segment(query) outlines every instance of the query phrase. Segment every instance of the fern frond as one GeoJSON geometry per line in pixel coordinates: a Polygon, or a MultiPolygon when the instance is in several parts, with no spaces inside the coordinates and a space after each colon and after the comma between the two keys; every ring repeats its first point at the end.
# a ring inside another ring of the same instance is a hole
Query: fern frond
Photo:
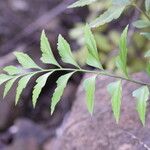
{"type": "Polygon", "coordinates": [[[97,48],[95,40],[89,25],[85,25],[84,32],[85,44],[88,50],[87,65],[97,68],[97,70],[87,70],[83,69],[79,66],[75,60],[69,44],[60,34],[58,40],[58,50],[62,60],[64,63],[68,63],[73,65],[77,68],[64,68],[60,66],[54,57],[50,45],[46,36],[45,32],[43,30],[41,37],[41,47],[42,55],[41,59],[43,63],[55,65],[57,66],[57,68],[49,69],[43,69],[34,62],[30,56],[21,52],[15,52],[15,57],[16,55],[18,61],[23,68],[19,69],[14,66],[7,66],[2,70],[6,73],[0,74],[0,85],[6,82],[4,93],[4,98],[10,90],[15,81],[19,78],[19,80],[16,92],[16,104],[17,104],[23,91],[26,87],[29,81],[33,76],[37,74],[43,74],[36,80],[36,84],[33,89],[32,100],[33,105],[35,108],[39,96],[48,79],[53,72],[64,71],[66,74],[59,77],[57,81],[57,86],[52,97],[51,104],[51,115],[55,110],[57,105],[61,98],[69,80],[75,72],[95,74],[89,78],[84,80],[83,84],[86,94],[88,111],[92,114],[94,109],[94,94],[95,90],[96,78],[99,75],[103,75],[115,78],[120,80],[112,83],[108,85],[108,92],[111,94],[112,108],[117,123],[119,122],[122,92],[121,80],[126,80],[143,86],[141,88],[133,92],[133,96],[137,99],[137,109],[140,119],[144,125],[145,124],[146,106],[146,102],[149,96],[149,91],[148,87],[150,84],[140,81],[129,78],[127,72],[126,68],[127,56],[127,37],[128,27],[126,27],[121,36],[120,45],[119,44],[120,50],[118,58],[118,67],[126,76],[124,77],[113,74],[103,69],[102,65],[99,59],[99,55],[97,51],[97,48]],[[24,72],[25,69],[30,69],[32,72],[24,72]]]}

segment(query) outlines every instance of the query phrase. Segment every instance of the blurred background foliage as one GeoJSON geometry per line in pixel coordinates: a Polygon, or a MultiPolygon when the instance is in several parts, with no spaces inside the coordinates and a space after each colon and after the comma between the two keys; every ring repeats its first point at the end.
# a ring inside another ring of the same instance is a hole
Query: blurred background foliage
{"type": "MultiPolygon", "coordinates": [[[[121,33],[127,24],[129,24],[130,30],[129,28],[128,39],[128,67],[129,73],[132,73],[141,71],[146,70],[146,67],[147,61],[144,57],[144,53],[147,51],[150,46],[150,44],[149,40],[144,37],[140,34],[139,29],[137,29],[133,26],[133,22],[141,18],[144,19],[144,17],[141,13],[134,9],[134,8],[131,7],[127,9],[126,10],[119,19],[111,22],[111,23],[103,25],[97,28],[94,28],[93,30],[97,44],[100,57],[101,61],[103,64],[105,69],[111,70],[113,71],[117,71],[115,67],[115,57],[117,56],[118,50],[119,41],[121,33]]],[[[83,32],[83,28],[85,24],[81,22],[79,22],[75,24],[75,26],[69,32],[70,38],[76,41],[76,42],[78,46],[74,52],[77,61],[83,66],[85,65],[85,61],[87,52],[85,47],[84,45],[83,32]]],[[[87,6],[89,11],[87,19],[87,22],[91,22],[93,20],[99,15],[103,13],[110,5],[110,0],[105,0],[107,1],[100,1],[93,3],[88,6],[87,6]]],[[[149,33],[149,28],[144,28],[146,29],[140,29],[144,32],[148,31],[149,33]]],[[[144,8],[144,3],[140,6],[143,10],[144,8]]],[[[83,9],[81,8],[75,8],[78,9],[83,9]]]]}

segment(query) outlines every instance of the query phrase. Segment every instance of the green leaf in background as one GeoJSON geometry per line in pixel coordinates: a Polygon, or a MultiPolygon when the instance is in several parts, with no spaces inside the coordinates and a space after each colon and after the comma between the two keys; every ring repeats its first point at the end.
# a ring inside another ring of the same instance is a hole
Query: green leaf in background
{"type": "Polygon", "coordinates": [[[146,71],[149,76],[150,76],[150,63],[148,63],[146,67],[146,71]]]}
{"type": "Polygon", "coordinates": [[[58,50],[63,62],[74,65],[75,66],[79,68],[79,66],[76,62],[74,57],[71,51],[70,45],[68,43],[61,35],[59,35],[58,40],[58,47],[57,45],[58,50]]]}
{"type": "Polygon", "coordinates": [[[121,81],[117,81],[117,82],[110,83],[107,87],[107,89],[111,96],[112,109],[117,123],[119,122],[120,115],[121,105],[122,92],[122,88],[121,81]]]}
{"type": "Polygon", "coordinates": [[[0,74],[0,85],[9,80],[12,79],[12,76],[4,74],[0,74]]]}
{"type": "Polygon", "coordinates": [[[42,89],[45,85],[48,78],[53,72],[49,72],[39,77],[36,81],[37,84],[34,86],[34,89],[32,95],[32,99],[33,107],[35,108],[37,101],[38,98],[42,90],[42,89]]]}
{"type": "Polygon", "coordinates": [[[51,103],[51,113],[52,115],[54,111],[57,104],[60,100],[64,91],[65,88],[69,79],[73,74],[74,72],[70,73],[69,73],[62,76],[58,78],[57,82],[57,86],[54,92],[51,103]]]}
{"type": "Polygon", "coordinates": [[[147,86],[142,86],[142,87],[138,89],[133,92],[133,98],[134,96],[137,100],[137,110],[141,121],[144,126],[145,124],[145,119],[146,113],[147,101],[149,97],[149,90],[147,86]]]}
{"type": "Polygon", "coordinates": [[[142,29],[140,28],[145,28],[150,27],[150,21],[142,20],[138,20],[134,22],[133,25],[134,26],[137,28],[142,29]]]}
{"type": "Polygon", "coordinates": [[[68,8],[82,7],[90,4],[96,1],[97,0],[79,0],[69,6],[68,8]]]}
{"type": "Polygon", "coordinates": [[[128,53],[127,44],[127,39],[128,25],[124,30],[121,36],[120,42],[119,45],[120,51],[119,52],[119,56],[117,57],[116,64],[118,68],[119,69],[124,73],[126,77],[128,77],[127,66],[127,51],[128,53]]]}
{"type": "Polygon", "coordinates": [[[6,82],[6,84],[4,90],[3,98],[5,98],[8,93],[16,80],[17,80],[18,77],[16,77],[6,82]]]}
{"type": "Polygon", "coordinates": [[[3,70],[9,74],[10,75],[16,75],[21,73],[21,69],[18,68],[14,66],[6,66],[3,70]]]}
{"type": "Polygon", "coordinates": [[[91,25],[89,26],[93,27],[97,27],[105,24],[110,22],[115,19],[118,19],[121,15],[126,7],[126,6],[130,5],[131,1],[127,0],[113,0],[112,2],[112,6],[109,7],[107,11],[106,11],[101,15],[89,24],[91,25]]]}
{"type": "Polygon", "coordinates": [[[41,43],[40,43],[42,54],[41,60],[43,63],[57,65],[55,66],[59,66],[59,65],[56,60],[52,52],[51,47],[49,43],[48,38],[47,38],[44,30],[43,29],[41,36],[41,43]]]}
{"type": "Polygon", "coordinates": [[[141,32],[143,33],[139,33],[148,39],[149,41],[150,39],[150,33],[148,32],[141,32]]]}
{"type": "Polygon", "coordinates": [[[90,25],[86,25],[84,29],[84,34],[86,46],[88,50],[88,54],[86,63],[91,66],[94,67],[101,69],[103,69],[102,65],[101,65],[98,52],[96,42],[94,38],[94,35],[93,35],[91,30],[89,26],[90,25]]]}
{"type": "Polygon", "coordinates": [[[144,56],[145,58],[150,57],[150,50],[148,50],[145,54],[144,56]]]}
{"type": "Polygon", "coordinates": [[[24,90],[27,85],[30,79],[35,73],[33,73],[28,75],[27,75],[23,77],[19,80],[18,85],[16,91],[16,97],[15,104],[17,105],[18,102],[21,94],[23,90],[23,88],[24,90]]]}
{"type": "Polygon", "coordinates": [[[14,54],[17,58],[18,62],[25,68],[30,69],[30,68],[41,69],[28,55],[22,52],[14,52],[14,54]]]}
{"type": "Polygon", "coordinates": [[[150,12],[150,0],[145,0],[145,8],[147,12],[150,12]]]}
{"type": "Polygon", "coordinates": [[[131,1],[129,0],[112,0],[112,3],[113,5],[124,6],[130,5],[131,1]]]}
{"type": "Polygon", "coordinates": [[[88,110],[92,116],[93,113],[94,107],[94,100],[95,88],[96,76],[92,76],[94,77],[91,77],[87,79],[84,80],[83,84],[86,94],[86,95],[87,103],[86,101],[88,110]]]}

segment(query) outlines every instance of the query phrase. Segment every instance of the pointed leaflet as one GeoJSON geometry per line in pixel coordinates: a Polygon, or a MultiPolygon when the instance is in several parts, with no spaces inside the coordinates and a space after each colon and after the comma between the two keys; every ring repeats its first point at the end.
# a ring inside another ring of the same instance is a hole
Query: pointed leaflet
{"type": "Polygon", "coordinates": [[[127,0],[113,0],[112,2],[112,6],[106,11],[96,19],[92,22],[91,22],[90,26],[93,27],[97,27],[105,24],[110,22],[115,19],[118,19],[119,18],[126,7],[126,6],[130,5],[131,1],[127,0]]]}
{"type": "Polygon", "coordinates": [[[35,73],[34,73],[27,75],[23,77],[19,80],[18,85],[16,91],[16,97],[15,104],[17,104],[19,100],[21,94],[23,90],[26,86],[28,83],[30,79],[35,73]]]}
{"type": "Polygon", "coordinates": [[[150,57],[150,50],[149,50],[145,53],[144,57],[147,57],[145,58],[150,57]]]}
{"type": "Polygon", "coordinates": [[[94,77],[91,77],[87,79],[85,79],[83,84],[84,86],[85,92],[86,92],[87,106],[88,110],[91,114],[92,115],[94,108],[94,98],[95,88],[96,76],[92,76],[94,77]]]}
{"type": "Polygon", "coordinates": [[[145,0],[145,8],[147,12],[150,12],[150,0],[145,0]]]}
{"type": "Polygon", "coordinates": [[[9,74],[9,75],[13,75],[20,74],[21,73],[21,69],[18,68],[14,66],[6,66],[3,70],[9,74]]]}
{"type": "Polygon", "coordinates": [[[78,0],[78,1],[70,5],[68,8],[81,7],[88,5],[96,1],[97,0],[78,0]]]}
{"type": "Polygon", "coordinates": [[[0,85],[9,80],[13,77],[12,76],[4,74],[0,74],[0,85]]]}
{"type": "Polygon", "coordinates": [[[48,78],[53,72],[49,72],[39,77],[36,81],[37,84],[34,86],[34,89],[32,95],[32,99],[33,107],[35,107],[37,102],[37,100],[42,90],[42,89],[45,85],[48,78]]]}
{"type": "Polygon", "coordinates": [[[48,38],[47,38],[45,33],[43,29],[41,36],[41,43],[40,43],[42,54],[41,60],[43,63],[57,65],[55,66],[59,66],[59,65],[56,60],[52,52],[51,47],[49,43],[48,38]]]}
{"type": "Polygon", "coordinates": [[[51,113],[52,115],[54,111],[57,104],[60,100],[66,86],[69,79],[73,74],[74,72],[70,73],[69,73],[62,76],[58,78],[57,82],[57,86],[54,92],[51,103],[51,113]]]}
{"type": "Polygon", "coordinates": [[[150,27],[150,21],[142,20],[138,20],[134,22],[133,25],[134,26],[137,28],[142,29],[140,28],[145,28],[150,27]]]}
{"type": "Polygon", "coordinates": [[[6,84],[4,90],[3,98],[5,98],[6,94],[7,95],[14,83],[17,79],[19,77],[16,77],[6,82],[6,84]]]}
{"type": "Polygon", "coordinates": [[[99,55],[97,49],[96,42],[92,33],[89,26],[87,24],[84,29],[84,34],[86,46],[88,50],[87,64],[93,67],[97,67],[96,68],[102,69],[102,66],[99,59],[99,55]]]}
{"type": "Polygon", "coordinates": [[[139,33],[148,39],[149,41],[150,39],[150,33],[148,32],[141,32],[143,33],[139,33]]]}
{"type": "Polygon", "coordinates": [[[149,97],[149,90],[147,86],[142,86],[142,87],[138,89],[133,92],[133,98],[134,96],[137,100],[137,110],[141,121],[143,125],[145,125],[145,121],[146,111],[147,101],[149,97]]]}
{"type": "Polygon", "coordinates": [[[119,55],[116,61],[116,64],[118,68],[119,69],[124,73],[126,77],[128,77],[127,66],[126,68],[127,64],[127,50],[128,52],[127,45],[127,39],[128,25],[123,32],[121,36],[121,37],[119,45],[120,51],[119,50],[119,55]]]}
{"type": "Polygon", "coordinates": [[[59,35],[58,40],[58,47],[57,45],[58,50],[63,62],[74,65],[75,66],[79,68],[79,66],[76,62],[71,51],[70,45],[68,43],[61,35],[59,35]]]}
{"type": "Polygon", "coordinates": [[[117,81],[117,82],[110,83],[107,87],[107,89],[111,96],[112,109],[117,123],[119,122],[120,114],[121,104],[122,92],[122,88],[121,81],[117,81]]]}
{"type": "Polygon", "coordinates": [[[18,62],[24,67],[28,69],[33,68],[37,69],[41,69],[28,55],[22,52],[14,52],[14,54],[17,58],[18,62]]]}

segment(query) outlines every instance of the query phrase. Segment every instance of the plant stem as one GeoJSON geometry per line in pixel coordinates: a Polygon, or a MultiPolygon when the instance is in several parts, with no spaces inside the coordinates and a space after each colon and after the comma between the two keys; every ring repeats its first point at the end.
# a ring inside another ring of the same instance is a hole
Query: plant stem
{"type": "Polygon", "coordinates": [[[114,78],[128,81],[134,83],[141,85],[145,85],[150,87],[150,83],[146,83],[141,81],[136,80],[124,77],[112,74],[113,73],[109,73],[105,71],[97,71],[91,70],[79,69],[65,68],[59,68],[57,69],[51,69],[39,71],[39,73],[43,72],[47,72],[51,71],[55,72],[56,71],[72,71],[85,73],[89,73],[93,74],[102,75],[114,78]]]}

